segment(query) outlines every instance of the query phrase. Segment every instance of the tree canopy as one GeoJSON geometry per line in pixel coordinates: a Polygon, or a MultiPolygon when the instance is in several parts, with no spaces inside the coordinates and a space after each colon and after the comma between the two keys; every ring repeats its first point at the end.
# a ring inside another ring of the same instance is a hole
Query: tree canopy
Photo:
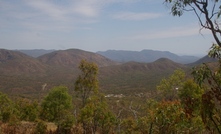
{"type": "Polygon", "coordinates": [[[82,60],[79,66],[80,71],[81,69],[81,73],[78,77],[75,83],[75,91],[79,92],[82,100],[82,106],[84,107],[88,98],[90,97],[91,93],[97,93],[98,91],[98,81],[97,76],[98,72],[98,68],[96,64],[85,61],[87,60],[82,60]]]}
{"type": "Polygon", "coordinates": [[[41,105],[42,109],[41,115],[43,119],[47,119],[46,120],[58,123],[67,113],[72,107],[72,98],[68,93],[68,91],[66,87],[60,86],[58,87],[54,87],[44,99],[41,105]]]}

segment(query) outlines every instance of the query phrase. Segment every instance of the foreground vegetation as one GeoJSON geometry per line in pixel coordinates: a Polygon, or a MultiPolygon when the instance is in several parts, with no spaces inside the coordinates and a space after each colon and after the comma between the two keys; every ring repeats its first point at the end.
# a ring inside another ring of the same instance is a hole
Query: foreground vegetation
{"type": "Polygon", "coordinates": [[[81,73],[75,83],[74,91],[70,90],[64,86],[57,86],[51,89],[49,93],[43,99],[39,99],[35,101],[24,97],[14,98],[9,98],[6,94],[0,93],[0,133],[13,134],[18,134],[23,133],[32,134],[60,133],[64,134],[73,133],[83,133],[87,134],[104,133],[104,134],[111,133],[148,134],[155,133],[159,134],[170,133],[221,133],[221,48],[221,43],[217,36],[221,33],[219,26],[218,19],[220,16],[220,5],[216,6],[219,0],[212,1],[204,0],[165,0],[166,3],[172,4],[172,14],[181,16],[184,11],[193,11],[197,16],[202,27],[211,31],[215,40],[218,45],[213,45],[208,55],[219,60],[215,66],[208,64],[203,64],[193,68],[192,77],[187,77],[184,71],[177,70],[167,78],[162,79],[161,83],[157,86],[157,90],[151,92],[147,95],[137,94],[133,96],[113,95],[105,96],[100,92],[97,78],[98,68],[95,64],[83,60],[79,67],[81,73]],[[208,6],[210,1],[215,4],[208,6]],[[214,9],[208,11],[210,6],[214,9]],[[200,17],[205,15],[205,19],[200,17]],[[215,18],[214,23],[211,19],[215,18]],[[218,11],[214,10],[218,7],[218,11]],[[209,11],[213,12],[209,15],[209,11]],[[203,20],[207,21],[204,24],[203,20]]]}
{"type": "Polygon", "coordinates": [[[180,69],[176,70],[172,75],[167,78],[162,79],[161,83],[157,87],[157,91],[149,93],[149,97],[140,93],[133,96],[114,95],[105,96],[100,92],[97,78],[98,68],[95,64],[83,60],[79,67],[81,73],[78,77],[75,83],[74,91],[70,90],[64,86],[59,86],[52,88],[42,101],[36,100],[36,101],[24,98],[14,98],[10,99],[6,94],[0,93],[0,133],[37,133],[41,134],[48,133],[119,133],[136,133],[140,134],[153,133],[221,133],[221,113],[220,109],[221,99],[221,62],[220,47],[214,45],[210,52],[210,56],[219,59],[218,67],[214,68],[206,64],[193,68],[193,78],[187,77],[184,71],[180,69]]]}

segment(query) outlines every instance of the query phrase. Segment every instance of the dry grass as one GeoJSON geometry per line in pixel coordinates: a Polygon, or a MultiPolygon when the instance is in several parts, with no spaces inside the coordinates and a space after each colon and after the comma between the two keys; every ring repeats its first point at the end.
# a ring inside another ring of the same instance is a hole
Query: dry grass
{"type": "MultiPolygon", "coordinates": [[[[36,125],[36,123],[32,122],[22,121],[18,124],[14,124],[4,123],[0,122],[0,134],[34,134],[35,129],[36,125]]],[[[56,133],[57,126],[53,123],[48,122],[47,124],[46,122],[47,128],[47,132],[50,133],[56,133]]]]}
{"type": "Polygon", "coordinates": [[[50,123],[46,123],[47,127],[47,130],[50,131],[56,131],[57,127],[54,123],[48,122],[50,123]]]}

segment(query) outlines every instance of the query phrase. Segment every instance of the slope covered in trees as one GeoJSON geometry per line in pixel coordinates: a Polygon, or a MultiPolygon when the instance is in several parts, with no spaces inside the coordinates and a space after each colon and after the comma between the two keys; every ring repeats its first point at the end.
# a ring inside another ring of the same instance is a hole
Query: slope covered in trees
{"type": "Polygon", "coordinates": [[[105,58],[105,57],[98,54],[77,49],[70,49],[66,50],[61,50],[55,51],[51,53],[46,54],[39,57],[38,56],[38,60],[44,63],[54,66],[60,66],[73,67],[77,68],[77,67],[82,59],[88,60],[89,61],[94,62],[99,66],[107,66],[116,64],[116,62],[114,62],[109,59],[105,58]]]}
{"type": "Polygon", "coordinates": [[[46,69],[47,69],[47,65],[43,63],[36,59],[26,55],[20,52],[12,51],[10,50],[0,49],[0,70],[1,74],[9,74],[13,75],[18,74],[29,74],[34,73],[35,75],[43,73],[45,73],[46,69]]]}
{"type": "Polygon", "coordinates": [[[96,64],[85,61],[82,61],[79,66],[80,72],[81,72],[75,82],[75,91],[71,90],[63,86],[59,86],[52,88],[42,100],[32,101],[22,98],[16,98],[19,100],[12,101],[4,94],[0,94],[1,109],[0,116],[1,126],[0,133],[65,133],[69,134],[74,133],[214,133],[219,132],[220,126],[213,123],[211,119],[215,119],[215,123],[219,123],[216,117],[219,117],[219,113],[215,109],[214,117],[210,118],[210,112],[202,115],[201,111],[208,108],[215,108],[208,104],[214,104],[212,103],[203,102],[209,100],[201,100],[201,96],[205,93],[205,89],[201,87],[190,78],[186,76],[184,71],[180,69],[175,71],[172,75],[162,80],[157,89],[158,92],[152,92],[149,97],[141,97],[143,95],[114,98],[116,97],[105,97],[99,89],[97,76],[98,68],[96,64]],[[54,124],[54,128],[50,127],[52,122],[54,124]]]}
{"type": "MultiPolygon", "coordinates": [[[[181,68],[186,68],[184,65],[176,63],[166,59],[160,59],[152,63],[148,63],[130,62],[124,64],[120,64],[112,61],[98,54],[93,53],[75,49],[68,50],[56,51],[39,57],[37,59],[26,55],[19,52],[15,51],[6,50],[2,51],[1,55],[8,56],[2,52],[7,52],[10,57],[15,57],[6,60],[0,64],[0,70],[2,70],[0,83],[1,91],[14,94],[16,95],[20,94],[23,96],[29,96],[36,95],[38,91],[43,92],[48,90],[54,86],[65,85],[69,87],[73,88],[73,81],[76,79],[80,72],[77,67],[81,60],[84,58],[97,64],[100,70],[98,76],[102,90],[107,93],[127,93],[131,94],[131,91],[141,92],[145,92],[149,90],[155,89],[155,85],[159,82],[161,78],[169,75],[174,69],[181,68]],[[31,69],[36,72],[30,71],[31,69]]],[[[6,58],[2,57],[2,61],[6,58]]]]}

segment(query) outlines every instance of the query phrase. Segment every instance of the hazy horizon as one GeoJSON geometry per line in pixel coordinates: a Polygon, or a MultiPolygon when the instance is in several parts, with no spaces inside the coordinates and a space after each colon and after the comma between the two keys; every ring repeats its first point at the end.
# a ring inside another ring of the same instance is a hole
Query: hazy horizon
{"type": "MultiPolygon", "coordinates": [[[[200,58],[205,56],[208,54],[191,54],[179,53],[175,53],[170,51],[156,50],[151,49],[135,50],[120,50],[112,49],[101,51],[91,51],[80,49],[78,50],[82,50],[84,51],[96,53],[100,52],[111,51],[129,51],[136,52],[140,52],[144,50],[160,51],[161,52],[169,52],[175,54],[179,56],[195,56],[200,58]]],[[[79,49],[77,48],[60,49],[42,49],[38,48],[40,49],[7,49],[5,50],[20,51],[27,51],[38,50],[36,51],[40,50],[41,52],[41,50],[46,51],[56,51],[63,50],[74,49],[79,49]]],[[[0,49],[4,49],[5,48],[0,48],[0,49]]]]}

